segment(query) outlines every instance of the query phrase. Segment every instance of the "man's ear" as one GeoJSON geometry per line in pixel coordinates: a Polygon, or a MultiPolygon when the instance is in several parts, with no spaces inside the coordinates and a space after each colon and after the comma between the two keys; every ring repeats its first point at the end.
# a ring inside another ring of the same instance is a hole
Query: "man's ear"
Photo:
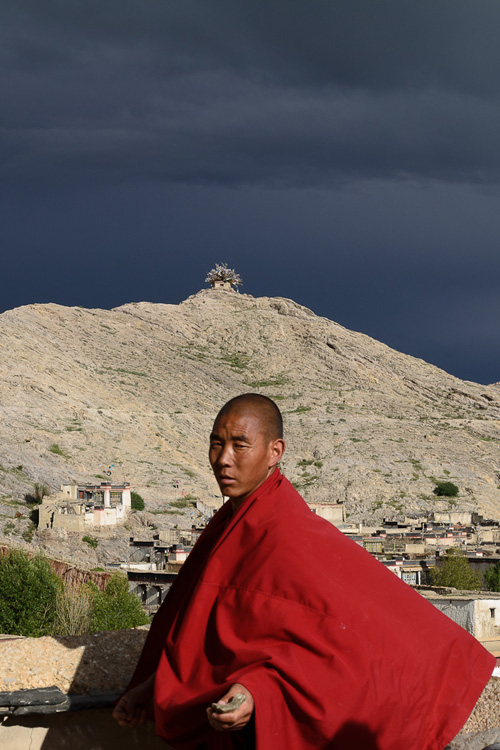
{"type": "Polygon", "coordinates": [[[285,450],[285,444],[283,439],[279,438],[271,442],[271,452],[270,467],[276,466],[281,460],[285,450]]]}

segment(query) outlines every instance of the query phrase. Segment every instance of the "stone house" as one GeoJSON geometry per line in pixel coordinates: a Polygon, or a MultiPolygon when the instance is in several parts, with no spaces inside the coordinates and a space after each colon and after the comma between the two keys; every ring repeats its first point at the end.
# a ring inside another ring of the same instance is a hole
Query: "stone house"
{"type": "Polygon", "coordinates": [[[312,512],[323,518],[336,526],[345,522],[345,513],[344,504],[341,500],[336,503],[316,502],[308,502],[308,505],[312,512]]]}
{"type": "Polygon", "coordinates": [[[62,485],[60,494],[45,497],[39,508],[39,530],[59,528],[78,532],[116,525],[124,521],[131,508],[131,495],[130,484],[114,485],[103,481],[100,485],[62,485]]]}

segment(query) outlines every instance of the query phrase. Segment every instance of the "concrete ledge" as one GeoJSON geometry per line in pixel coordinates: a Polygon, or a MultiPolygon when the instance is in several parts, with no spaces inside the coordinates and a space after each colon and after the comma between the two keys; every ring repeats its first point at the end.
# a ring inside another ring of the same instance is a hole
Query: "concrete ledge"
{"type": "Polygon", "coordinates": [[[70,695],[63,693],[56,685],[45,688],[20,690],[9,692],[0,692],[0,716],[35,714],[46,714],[63,712],[105,708],[111,707],[116,699],[120,696],[120,692],[95,693],[86,695],[70,695]]]}

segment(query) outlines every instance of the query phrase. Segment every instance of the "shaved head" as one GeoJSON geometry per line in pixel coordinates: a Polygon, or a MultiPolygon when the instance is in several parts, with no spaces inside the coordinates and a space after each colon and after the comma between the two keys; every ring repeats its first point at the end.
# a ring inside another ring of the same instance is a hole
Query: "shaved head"
{"type": "Polygon", "coordinates": [[[221,417],[230,414],[247,414],[257,417],[261,425],[263,434],[269,441],[283,438],[283,421],[281,413],[274,401],[264,395],[253,393],[246,393],[233,398],[224,405],[217,416],[215,422],[221,417]]]}

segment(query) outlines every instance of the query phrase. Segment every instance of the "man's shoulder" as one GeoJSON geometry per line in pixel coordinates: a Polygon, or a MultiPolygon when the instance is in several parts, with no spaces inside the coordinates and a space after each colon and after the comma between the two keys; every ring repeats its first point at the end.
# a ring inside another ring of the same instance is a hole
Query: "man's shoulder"
{"type": "Polygon", "coordinates": [[[318,552],[325,544],[329,549],[334,537],[340,533],[333,525],[316,515],[286,477],[281,476],[279,482],[270,494],[261,502],[257,502],[245,520],[244,538],[251,538],[255,544],[255,551],[258,556],[259,550],[266,550],[262,553],[271,556],[275,554],[283,556],[288,549],[295,559],[300,559],[302,545],[314,545],[318,552]]]}
{"type": "Polygon", "coordinates": [[[315,514],[305,500],[286,477],[282,475],[278,484],[265,507],[260,510],[266,513],[269,519],[276,522],[273,526],[277,533],[286,526],[299,524],[304,532],[317,533],[332,531],[333,534],[337,530],[331,524],[315,514]]]}

